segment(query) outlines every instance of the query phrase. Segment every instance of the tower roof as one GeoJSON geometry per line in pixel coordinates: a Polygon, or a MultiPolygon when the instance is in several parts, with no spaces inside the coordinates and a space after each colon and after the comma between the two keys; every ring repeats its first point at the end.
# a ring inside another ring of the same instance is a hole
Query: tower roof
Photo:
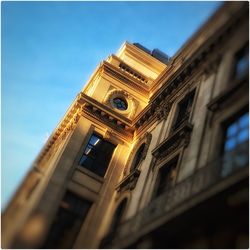
{"type": "Polygon", "coordinates": [[[165,64],[167,64],[169,62],[170,58],[169,56],[160,50],[158,49],[157,48],[152,50],[152,51],[148,49],[139,43],[133,43],[133,45],[134,45],[150,55],[157,59],[165,64]]]}

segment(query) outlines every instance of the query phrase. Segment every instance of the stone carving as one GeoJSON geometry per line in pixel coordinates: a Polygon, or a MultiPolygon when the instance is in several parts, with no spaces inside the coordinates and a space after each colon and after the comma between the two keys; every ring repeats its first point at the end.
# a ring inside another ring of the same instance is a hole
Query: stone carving
{"type": "Polygon", "coordinates": [[[113,133],[114,135],[114,131],[110,129],[108,129],[105,131],[104,138],[105,139],[109,140],[112,136],[113,133]]]}
{"type": "MultiPolygon", "coordinates": [[[[162,142],[152,153],[156,161],[161,161],[171,154],[176,150],[182,147],[187,147],[190,141],[190,138],[193,126],[188,122],[186,122],[176,131],[162,142]]],[[[152,169],[153,172],[154,168],[155,164],[153,164],[152,169]]]]}
{"type": "Polygon", "coordinates": [[[128,109],[123,111],[117,110],[116,111],[125,115],[129,118],[133,118],[135,114],[136,110],[136,106],[134,98],[128,93],[127,92],[123,90],[114,89],[110,91],[109,91],[106,96],[103,103],[112,108],[115,108],[113,104],[113,99],[117,97],[121,97],[125,98],[128,103],[128,109]]]}
{"type": "Polygon", "coordinates": [[[158,121],[161,121],[163,119],[167,119],[167,118],[172,106],[172,103],[170,102],[165,101],[156,108],[156,116],[158,121]]]}
{"type": "Polygon", "coordinates": [[[117,189],[117,192],[123,192],[128,190],[132,191],[135,187],[140,174],[140,170],[136,169],[132,172],[122,180],[119,184],[116,189],[117,189]]]}

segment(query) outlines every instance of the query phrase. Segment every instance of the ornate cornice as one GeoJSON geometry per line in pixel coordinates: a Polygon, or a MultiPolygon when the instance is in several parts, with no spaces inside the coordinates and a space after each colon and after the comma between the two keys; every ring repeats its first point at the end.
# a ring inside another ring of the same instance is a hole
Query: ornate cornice
{"type": "Polygon", "coordinates": [[[149,85],[153,82],[153,79],[148,77],[142,73],[131,67],[125,63],[118,57],[116,55],[112,55],[110,56],[118,62],[118,68],[123,72],[126,74],[130,75],[132,78],[136,78],[141,84],[145,85],[145,87],[149,85]]]}
{"type": "Polygon", "coordinates": [[[241,8],[242,15],[237,16],[236,18],[232,18],[225,24],[208,37],[198,47],[192,47],[192,50],[188,52],[186,57],[185,53],[181,53],[170,61],[169,65],[156,81],[156,85],[161,87],[152,96],[149,104],[142,113],[135,118],[134,124],[136,128],[140,130],[148,124],[156,120],[155,117],[161,117],[161,108],[159,108],[163,100],[167,101],[173,99],[176,93],[190,81],[196,75],[205,76],[206,79],[211,74],[216,71],[220,63],[222,53],[226,48],[224,46],[228,39],[237,28],[241,21],[246,15],[247,11],[243,8],[241,8]]]}
{"type": "Polygon", "coordinates": [[[149,93],[149,89],[147,85],[142,83],[137,79],[129,75],[124,73],[122,69],[117,68],[111,64],[105,61],[104,61],[101,66],[101,68],[103,71],[103,73],[105,73],[116,79],[121,81],[122,83],[135,90],[140,91],[138,92],[144,96],[148,97],[149,93]]]}
{"type": "Polygon", "coordinates": [[[37,168],[38,164],[40,169],[42,165],[42,161],[47,160],[56,150],[63,140],[64,141],[69,133],[74,130],[78,121],[81,116],[86,115],[102,122],[112,129],[116,131],[124,137],[131,141],[133,137],[134,128],[131,125],[131,120],[117,113],[113,110],[102,104],[98,102],[92,98],[86,95],[81,91],[60,123],[50,137],[38,156],[33,165],[37,168]]]}
{"type": "MultiPolygon", "coordinates": [[[[233,18],[226,20],[223,25],[214,32],[209,32],[205,40],[197,46],[188,45],[181,51],[170,61],[168,66],[156,81],[156,85],[160,84],[162,87],[153,94],[149,104],[135,119],[131,120],[110,109],[104,105],[81,93],[74,102],[60,123],[50,137],[35,161],[35,165],[40,164],[42,160],[51,155],[59,145],[75,127],[78,120],[84,113],[103,122],[119,133],[122,133],[125,137],[132,138],[134,130],[141,131],[149,124],[166,119],[176,95],[184,86],[189,84],[191,78],[193,79],[195,75],[207,77],[217,69],[220,62],[220,56],[223,52],[224,46],[228,39],[237,28],[245,17],[248,10],[244,6],[237,10],[237,15],[233,18]]],[[[136,78],[124,73],[121,69],[115,67],[107,62],[103,62],[98,69],[119,80],[124,84],[138,91],[145,96],[149,96],[149,90],[148,86],[144,85],[136,78]]],[[[211,104],[211,110],[218,104],[211,104]]],[[[200,35],[196,35],[196,40],[200,35]]]]}
{"type": "Polygon", "coordinates": [[[75,127],[81,115],[81,111],[79,107],[80,107],[75,101],[72,106],[66,114],[61,122],[57,127],[50,137],[47,141],[47,142],[43,148],[35,161],[34,165],[37,169],[38,164],[42,165],[41,164],[42,160],[43,160],[49,156],[53,155],[52,154],[63,140],[66,138],[70,131],[72,131],[75,127]]]}

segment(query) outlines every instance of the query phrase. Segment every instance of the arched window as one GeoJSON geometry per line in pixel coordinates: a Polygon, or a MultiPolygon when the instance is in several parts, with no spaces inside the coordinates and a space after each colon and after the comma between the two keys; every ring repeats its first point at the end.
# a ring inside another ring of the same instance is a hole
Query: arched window
{"type": "Polygon", "coordinates": [[[116,230],[121,221],[123,215],[127,204],[127,198],[123,199],[122,201],[117,208],[114,214],[113,220],[110,228],[110,233],[115,233],[116,230]]]}
{"type": "Polygon", "coordinates": [[[146,144],[144,142],[139,148],[136,153],[134,157],[133,161],[130,168],[130,172],[131,172],[136,169],[141,161],[144,149],[145,149],[146,144]]]}

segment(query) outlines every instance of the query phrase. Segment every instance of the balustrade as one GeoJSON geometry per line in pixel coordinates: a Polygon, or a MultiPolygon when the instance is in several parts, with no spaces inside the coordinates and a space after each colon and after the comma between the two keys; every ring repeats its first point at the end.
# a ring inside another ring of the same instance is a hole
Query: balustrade
{"type": "Polygon", "coordinates": [[[147,82],[148,82],[146,78],[139,73],[134,70],[127,65],[123,63],[120,63],[119,67],[120,69],[134,78],[135,78],[143,83],[147,84],[147,82]]]}

